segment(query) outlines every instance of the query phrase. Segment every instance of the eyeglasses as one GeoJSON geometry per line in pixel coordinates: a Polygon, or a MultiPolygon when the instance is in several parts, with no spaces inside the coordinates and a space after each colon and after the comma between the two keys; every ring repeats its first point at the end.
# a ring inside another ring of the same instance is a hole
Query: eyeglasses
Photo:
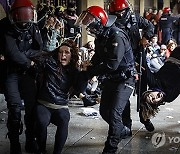
{"type": "Polygon", "coordinates": [[[165,49],[160,49],[163,50],[167,50],[165,49]]]}

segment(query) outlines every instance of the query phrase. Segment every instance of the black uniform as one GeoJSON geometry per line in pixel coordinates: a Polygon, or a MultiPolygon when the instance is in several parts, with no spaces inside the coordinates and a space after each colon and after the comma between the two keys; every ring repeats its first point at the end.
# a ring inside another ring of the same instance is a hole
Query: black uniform
{"type": "MultiPolygon", "coordinates": [[[[141,38],[140,34],[139,29],[142,29],[143,33],[143,37],[144,37],[149,40],[154,34],[154,27],[152,23],[138,14],[131,12],[128,8],[126,18],[120,19],[117,18],[116,22],[115,22],[117,27],[118,27],[125,30],[127,32],[130,39],[131,44],[135,58],[135,60],[139,63],[141,57],[140,52],[142,52],[144,58],[145,56],[145,52],[142,51],[144,50],[142,46],[140,46],[140,42],[141,38]]],[[[140,95],[145,91],[147,90],[147,81],[145,72],[142,72],[141,80],[141,84],[137,83],[137,88],[141,88],[140,89],[140,95]],[[139,86],[140,84],[140,87],[139,86]]],[[[126,119],[130,119],[127,121],[130,121],[128,125],[131,127],[131,121],[132,121],[130,117],[130,102],[128,99],[128,102],[123,114],[123,118],[126,119]]],[[[144,124],[144,121],[141,116],[141,111],[140,114],[140,119],[144,124]]],[[[140,98],[142,96],[137,96],[140,98]]]]}
{"type": "Polygon", "coordinates": [[[129,11],[126,18],[124,19],[118,19],[117,17],[116,23],[115,21],[116,26],[120,28],[125,30],[128,34],[129,38],[130,38],[133,51],[134,55],[137,56],[135,55],[139,53],[139,45],[141,38],[139,30],[142,29],[143,31],[143,37],[144,37],[149,40],[154,34],[154,27],[152,23],[146,19],[139,15],[131,12],[129,11]]]}
{"type": "Polygon", "coordinates": [[[159,25],[160,29],[162,32],[162,39],[161,44],[167,44],[168,41],[172,38],[173,38],[173,24],[178,18],[179,17],[174,17],[169,14],[165,13],[164,12],[159,20],[159,25]]]}
{"type": "Polygon", "coordinates": [[[33,112],[33,107],[36,100],[36,94],[35,77],[33,72],[33,68],[31,68],[31,58],[37,55],[40,51],[42,47],[42,41],[39,29],[37,27],[34,23],[29,29],[22,31],[17,30],[14,25],[9,22],[8,18],[4,18],[1,22],[1,26],[3,26],[4,34],[3,32],[4,48],[3,48],[7,66],[6,74],[5,85],[5,91],[4,91],[6,102],[7,100],[7,106],[9,110],[8,115],[8,120],[7,124],[8,130],[8,136],[10,140],[13,149],[20,149],[19,138],[20,131],[21,127],[21,117],[22,101],[24,101],[25,107],[25,115],[24,120],[25,118],[26,132],[26,145],[29,146],[28,144],[34,140],[33,130],[34,126],[33,112]]]}
{"type": "Polygon", "coordinates": [[[88,71],[91,77],[97,75],[106,75],[106,80],[104,83],[101,100],[100,107],[100,113],[102,117],[109,125],[109,130],[107,140],[105,144],[104,153],[109,152],[115,153],[118,144],[122,138],[126,133],[127,127],[125,127],[122,121],[122,114],[128,100],[134,88],[135,84],[133,75],[134,71],[134,59],[131,46],[130,46],[128,37],[123,31],[113,25],[112,27],[104,29],[103,33],[98,36],[95,41],[95,54],[92,59],[92,67],[88,68],[88,71]]]}

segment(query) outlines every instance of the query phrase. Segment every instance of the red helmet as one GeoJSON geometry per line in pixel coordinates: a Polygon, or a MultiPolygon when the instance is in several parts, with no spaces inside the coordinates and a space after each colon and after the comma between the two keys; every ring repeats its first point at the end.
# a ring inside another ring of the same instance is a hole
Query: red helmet
{"type": "Polygon", "coordinates": [[[109,12],[114,12],[121,11],[127,8],[129,8],[129,4],[128,4],[127,0],[112,0],[112,1],[109,6],[109,12]]]}
{"type": "Polygon", "coordinates": [[[170,14],[171,12],[171,11],[170,7],[166,7],[163,9],[163,13],[166,14],[170,14]]]}
{"type": "Polygon", "coordinates": [[[86,26],[87,26],[91,23],[95,21],[93,20],[97,20],[104,26],[105,26],[108,20],[108,16],[104,9],[98,6],[92,6],[88,8],[86,9],[88,10],[83,11],[80,15],[77,21],[76,20],[76,25],[82,25],[82,24],[86,26]]]}
{"type": "Polygon", "coordinates": [[[11,22],[12,23],[29,23],[36,22],[37,20],[37,15],[35,9],[35,7],[34,7],[32,2],[29,0],[15,0],[11,7],[10,12],[10,16],[9,14],[11,22]]]}
{"type": "Polygon", "coordinates": [[[108,20],[108,16],[104,9],[98,6],[92,6],[88,8],[87,11],[89,13],[95,17],[96,19],[97,17],[99,21],[100,20],[102,25],[105,26],[108,20]]]}
{"type": "Polygon", "coordinates": [[[103,27],[109,25],[108,20],[108,16],[104,9],[98,6],[91,6],[81,13],[78,19],[75,24],[75,25],[79,26],[84,25],[88,31],[92,34],[99,34],[103,31],[103,27]]]}

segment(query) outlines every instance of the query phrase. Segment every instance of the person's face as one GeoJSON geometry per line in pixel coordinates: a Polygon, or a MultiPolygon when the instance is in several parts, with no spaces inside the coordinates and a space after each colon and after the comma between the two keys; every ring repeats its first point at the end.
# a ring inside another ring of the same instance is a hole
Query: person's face
{"type": "Polygon", "coordinates": [[[153,92],[149,92],[149,93],[146,97],[146,101],[152,103],[150,104],[155,104],[161,101],[162,100],[164,96],[162,92],[152,91],[153,92]]]}
{"type": "Polygon", "coordinates": [[[152,43],[157,43],[158,40],[157,37],[153,37],[152,39],[152,43]]]}
{"type": "Polygon", "coordinates": [[[95,46],[93,42],[89,42],[88,45],[89,49],[94,49],[95,47],[95,46]]]}
{"type": "Polygon", "coordinates": [[[49,17],[47,23],[48,21],[48,24],[52,26],[53,25],[55,21],[54,17],[50,17],[52,16],[49,17]]]}
{"type": "Polygon", "coordinates": [[[164,55],[166,51],[166,49],[164,48],[162,48],[160,49],[161,55],[164,55]]]}
{"type": "Polygon", "coordinates": [[[71,59],[71,54],[70,47],[66,46],[62,46],[59,48],[58,57],[58,58],[60,62],[63,66],[65,66],[69,64],[71,59]]]}
{"type": "Polygon", "coordinates": [[[172,51],[175,49],[176,45],[174,44],[172,44],[170,48],[171,52],[172,51]]]}

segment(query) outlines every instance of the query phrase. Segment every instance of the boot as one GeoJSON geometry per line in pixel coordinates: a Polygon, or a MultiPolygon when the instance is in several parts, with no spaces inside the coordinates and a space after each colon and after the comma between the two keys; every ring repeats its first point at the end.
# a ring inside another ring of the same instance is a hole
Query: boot
{"type": "Polygon", "coordinates": [[[38,150],[38,146],[36,141],[32,132],[28,133],[30,132],[26,130],[25,135],[26,133],[26,136],[25,149],[27,153],[36,153],[38,150]]]}
{"type": "Polygon", "coordinates": [[[141,123],[143,123],[147,131],[151,132],[154,131],[155,128],[154,127],[152,123],[148,118],[147,120],[142,122],[141,120],[141,123]]]}
{"type": "Polygon", "coordinates": [[[47,152],[45,151],[39,151],[41,150],[38,151],[34,154],[47,154],[47,152]]]}
{"type": "Polygon", "coordinates": [[[128,137],[132,136],[132,132],[131,131],[128,127],[124,126],[123,130],[121,132],[121,138],[124,139],[128,137]]]}
{"type": "Polygon", "coordinates": [[[26,139],[25,146],[25,151],[28,153],[36,153],[38,151],[38,147],[37,143],[35,139],[34,140],[30,140],[26,139]]]}
{"type": "Polygon", "coordinates": [[[10,142],[10,154],[22,154],[21,150],[21,146],[19,142],[15,143],[14,142],[10,142]]]}
{"type": "Polygon", "coordinates": [[[16,120],[14,120],[8,125],[8,129],[9,131],[7,135],[10,141],[10,154],[22,154],[21,150],[21,146],[19,140],[19,135],[20,121],[16,120]]]}

